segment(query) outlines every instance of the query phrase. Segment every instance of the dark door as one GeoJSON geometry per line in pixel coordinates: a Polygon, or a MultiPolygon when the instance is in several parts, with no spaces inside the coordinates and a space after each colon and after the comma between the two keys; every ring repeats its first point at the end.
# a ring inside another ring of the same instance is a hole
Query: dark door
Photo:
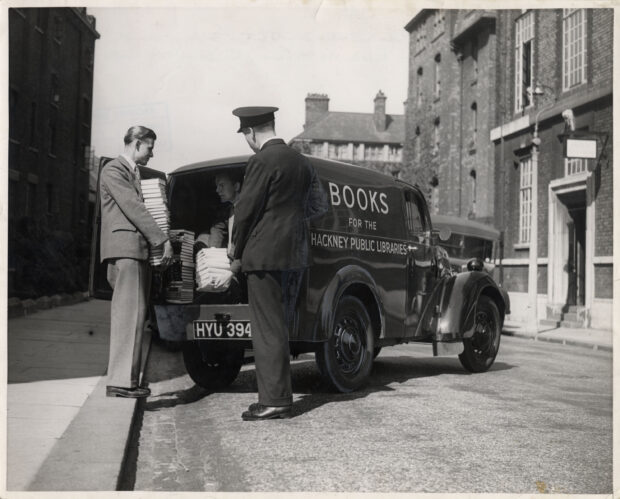
{"type": "Polygon", "coordinates": [[[407,336],[414,335],[428,299],[433,288],[436,277],[436,266],[434,261],[431,243],[430,221],[425,202],[421,195],[415,191],[405,190],[405,213],[406,217],[408,245],[407,250],[407,295],[405,327],[407,336]]]}
{"type": "Polygon", "coordinates": [[[586,231],[585,222],[585,208],[576,208],[568,210],[571,219],[568,224],[569,251],[568,262],[568,288],[567,305],[572,305],[583,306],[585,303],[585,235],[586,231]]]}

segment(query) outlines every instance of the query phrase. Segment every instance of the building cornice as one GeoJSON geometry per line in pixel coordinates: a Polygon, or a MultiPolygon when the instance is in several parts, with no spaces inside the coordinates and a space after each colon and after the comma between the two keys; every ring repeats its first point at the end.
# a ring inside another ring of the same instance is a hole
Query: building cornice
{"type": "Polygon", "coordinates": [[[407,24],[404,29],[410,33],[413,31],[414,26],[420,23],[424,19],[439,9],[421,9],[407,24]]]}
{"type": "MultiPolygon", "coordinates": [[[[539,117],[539,125],[545,121],[560,115],[565,109],[574,109],[583,106],[612,95],[613,91],[613,84],[607,84],[597,88],[564,97],[547,110],[542,112],[539,117]]],[[[534,108],[529,114],[516,119],[494,128],[490,132],[490,140],[494,142],[518,133],[529,128],[535,124],[535,117],[538,111],[534,108]]]]}

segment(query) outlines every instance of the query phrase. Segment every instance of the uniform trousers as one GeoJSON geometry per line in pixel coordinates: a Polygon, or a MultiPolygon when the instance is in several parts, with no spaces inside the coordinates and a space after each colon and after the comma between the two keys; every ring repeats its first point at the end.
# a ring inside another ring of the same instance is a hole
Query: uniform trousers
{"type": "Polygon", "coordinates": [[[107,385],[129,388],[139,387],[140,368],[141,364],[142,336],[147,313],[151,275],[150,268],[147,261],[127,258],[108,259],[107,278],[109,283],[113,289],[111,308],[110,350],[107,374],[107,385]]]}
{"type": "Polygon", "coordinates": [[[292,404],[292,394],[290,370],[290,356],[288,323],[296,302],[301,274],[297,271],[254,271],[247,273],[248,296],[254,355],[258,389],[258,403],[268,406],[284,406],[292,404]],[[294,293],[289,292],[294,287],[294,293]]]}

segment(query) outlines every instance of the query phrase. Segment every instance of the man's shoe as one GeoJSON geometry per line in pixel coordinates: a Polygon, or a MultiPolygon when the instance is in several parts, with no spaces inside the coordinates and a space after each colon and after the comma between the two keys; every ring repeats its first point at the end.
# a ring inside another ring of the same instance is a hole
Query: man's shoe
{"type": "Polygon", "coordinates": [[[106,395],[112,397],[140,398],[147,397],[151,394],[150,389],[142,387],[128,388],[119,387],[113,386],[106,386],[106,395]]]}
{"type": "Polygon", "coordinates": [[[282,406],[267,406],[260,404],[251,404],[249,410],[242,413],[242,419],[245,421],[249,421],[273,419],[281,418],[282,419],[290,418],[292,413],[292,405],[282,406]]]}

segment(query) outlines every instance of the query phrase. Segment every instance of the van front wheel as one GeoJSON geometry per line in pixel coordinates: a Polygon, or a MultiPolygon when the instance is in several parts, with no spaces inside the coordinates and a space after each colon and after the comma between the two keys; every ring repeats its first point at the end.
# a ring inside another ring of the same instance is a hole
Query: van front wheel
{"type": "Polygon", "coordinates": [[[344,393],[356,390],[365,383],[370,373],[373,361],[374,343],[373,329],[369,314],[361,301],[353,296],[344,296],[339,300],[334,319],[334,325],[329,339],[317,350],[316,361],[324,378],[332,388],[344,393]]]}
{"type": "Polygon", "coordinates": [[[499,349],[502,324],[498,307],[492,299],[485,295],[481,295],[477,304],[475,319],[474,332],[472,337],[464,340],[464,350],[459,356],[461,363],[465,369],[473,373],[478,373],[487,371],[493,364],[499,349]]]}
{"type": "Polygon", "coordinates": [[[184,363],[187,371],[191,379],[198,385],[210,391],[219,390],[227,387],[235,380],[242,366],[244,357],[244,348],[234,347],[223,348],[216,345],[199,345],[199,341],[185,341],[182,346],[184,363]]]}

